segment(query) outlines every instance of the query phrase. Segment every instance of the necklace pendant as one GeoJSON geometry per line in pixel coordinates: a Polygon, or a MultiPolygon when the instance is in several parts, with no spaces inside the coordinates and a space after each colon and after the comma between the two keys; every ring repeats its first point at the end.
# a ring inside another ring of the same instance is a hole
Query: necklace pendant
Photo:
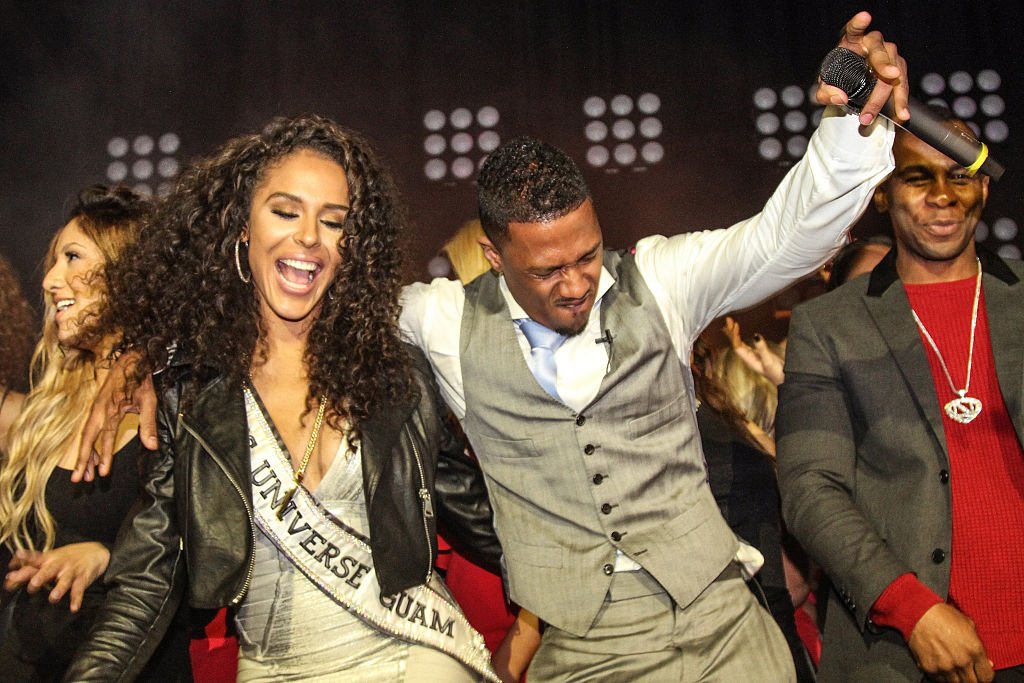
{"type": "Polygon", "coordinates": [[[276,515],[279,521],[283,519],[283,515],[288,507],[297,491],[297,485],[285,493],[281,503],[277,510],[276,515]]]}
{"type": "Polygon", "coordinates": [[[980,400],[973,397],[966,396],[966,389],[958,391],[959,397],[950,401],[944,405],[944,410],[947,416],[952,420],[961,424],[967,424],[973,421],[980,413],[982,409],[982,404],[980,400]]]}

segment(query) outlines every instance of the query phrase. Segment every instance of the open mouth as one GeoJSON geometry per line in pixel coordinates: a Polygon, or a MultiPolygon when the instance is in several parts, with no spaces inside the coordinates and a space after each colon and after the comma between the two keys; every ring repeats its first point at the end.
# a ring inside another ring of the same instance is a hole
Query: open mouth
{"type": "Polygon", "coordinates": [[[54,300],[54,304],[56,311],[56,317],[62,317],[63,312],[75,305],[75,299],[71,298],[63,298],[54,300]]]}
{"type": "Polygon", "coordinates": [[[314,262],[295,259],[287,258],[278,260],[276,263],[277,270],[285,281],[289,283],[301,286],[306,286],[314,282],[322,267],[314,262]]]}

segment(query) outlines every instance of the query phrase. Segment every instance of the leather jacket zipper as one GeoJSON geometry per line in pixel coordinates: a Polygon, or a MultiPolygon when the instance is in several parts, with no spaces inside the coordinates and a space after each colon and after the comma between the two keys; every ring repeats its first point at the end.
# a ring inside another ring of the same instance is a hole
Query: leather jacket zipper
{"type": "Polygon", "coordinates": [[[428,567],[424,583],[428,584],[432,578],[433,568],[430,549],[433,548],[428,519],[434,517],[434,513],[430,491],[425,486],[425,472],[417,445],[407,422],[404,428],[410,443],[419,473],[421,487],[417,493],[422,501],[423,519],[423,524],[428,550],[428,567]]]}
{"type": "Polygon", "coordinates": [[[247,572],[241,589],[237,595],[232,599],[230,604],[234,606],[238,604],[248,591],[253,577],[255,560],[254,555],[256,539],[254,513],[242,488],[233,478],[219,456],[197,432],[185,422],[182,415],[180,419],[182,425],[191,436],[196,439],[206,452],[210,454],[211,458],[221,469],[230,483],[239,495],[247,514],[252,543],[252,552],[248,553],[247,572]]]}

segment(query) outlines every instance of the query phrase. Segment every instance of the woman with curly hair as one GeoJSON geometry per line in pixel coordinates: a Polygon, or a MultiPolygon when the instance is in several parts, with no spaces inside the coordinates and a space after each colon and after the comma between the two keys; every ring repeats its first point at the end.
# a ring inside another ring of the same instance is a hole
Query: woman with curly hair
{"type": "Polygon", "coordinates": [[[123,418],[115,436],[119,453],[109,479],[74,485],[68,479],[78,453],[78,435],[98,387],[109,370],[108,356],[118,340],[116,331],[103,333],[96,323],[107,298],[104,272],[136,237],[149,211],[149,202],[128,190],[97,185],[81,191],[64,227],[52,239],[47,256],[44,281],[45,325],[33,358],[33,386],[11,428],[7,456],[0,461],[0,565],[10,569],[4,580],[4,599],[14,601],[11,623],[0,645],[0,678],[7,680],[59,680],[90,625],[105,590],[97,580],[107,566],[115,535],[140,489],[141,469],[148,460],[135,435],[137,420],[123,418]]]}
{"type": "Polygon", "coordinates": [[[0,452],[6,451],[6,434],[12,422],[19,412],[24,396],[23,392],[35,334],[33,328],[34,318],[31,306],[23,295],[17,276],[8,260],[0,256],[0,324],[0,452]]]}
{"type": "Polygon", "coordinates": [[[481,475],[444,428],[435,387],[425,360],[402,343],[397,332],[400,216],[391,182],[362,138],[324,118],[309,116],[275,120],[259,133],[235,138],[183,174],[147,233],[114,277],[123,296],[111,309],[124,328],[124,345],[141,358],[135,380],[156,369],[160,458],[147,482],[142,507],[120,539],[108,574],[114,584],[94,630],[70,670],[74,680],[132,679],[140,669],[185,591],[193,608],[231,608],[240,643],[238,680],[466,681],[492,677],[484,648],[433,572],[438,518],[477,547],[498,554],[481,475]]]}

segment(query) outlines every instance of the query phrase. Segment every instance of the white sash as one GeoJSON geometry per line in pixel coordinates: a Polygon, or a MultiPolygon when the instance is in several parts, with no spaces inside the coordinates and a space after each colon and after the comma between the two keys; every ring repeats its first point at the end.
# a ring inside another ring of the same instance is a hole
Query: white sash
{"type": "Polygon", "coordinates": [[[373,628],[399,639],[435,648],[457,659],[494,683],[501,682],[490,666],[490,655],[481,635],[472,628],[437,576],[433,573],[430,585],[420,585],[391,596],[381,595],[369,546],[360,538],[332,521],[304,487],[300,486],[279,520],[276,512],[285,491],[293,485],[293,469],[266,417],[251,391],[247,387],[244,391],[250,438],[251,480],[256,523],[286,557],[323,592],[373,628]]]}

